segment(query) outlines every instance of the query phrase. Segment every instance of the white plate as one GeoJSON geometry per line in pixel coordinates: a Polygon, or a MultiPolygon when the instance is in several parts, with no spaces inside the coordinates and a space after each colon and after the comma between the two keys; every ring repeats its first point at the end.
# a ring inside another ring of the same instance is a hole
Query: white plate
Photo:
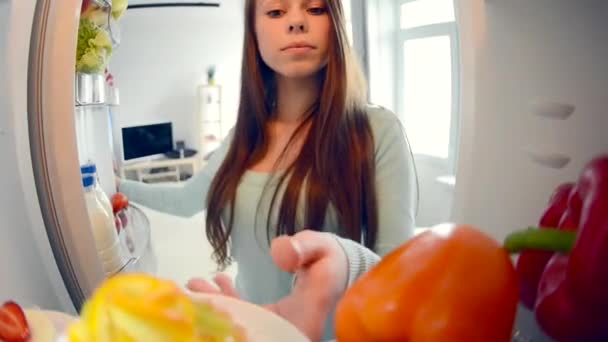
{"type": "MultiPolygon", "coordinates": [[[[275,341],[304,342],[311,342],[297,328],[282,318],[259,306],[225,296],[209,294],[195,293],[188,294],[196,301],[209,302],[217,308],[231,315],[235,322],[244,328],[247,334],[247,342],[271,342],[275,341]]],[[[69,324],[78,318],[58,312],[52,311],[44,311],[55,326],[57,332],[65,332],[69,324]]],[[[65,334],[58,337],[58,342],[64,342],[67,341],[65,334]]]]}
{"type": "Polygon", "coordinates": [[[42,326],[38,326],[39,322],[33,321],[35,322],[29,321],[36,315],[44,315],[55,329],[54,333],[57,334],[55,337],[57,341],[66,341],[65,337],[63,335],[69,325],[77,319],[76,317],[60,312],[56,311],[36,309],[23,309],[32,331],[32,342],[53,342],[52,337],[48,336],[43,337],[38,334],[42,333],[39,329],[47,330],[42,326]]]}
{"type": "Polygon", "coordinates": [[[61,312],[53,311],[49,311],[43,310],[43,311],[49,318],[53,323],[58,331],[65,331],[71,323],[76,321],[78,318],[61,312]]]}
{"type": "Polygon", "coordinates": [[[229,297],[220,295],[196,293],[190,293],[191,297],[197,301],[209,302],[217,308],[230,314],[236,323],[243,327],[247,333],[248,342],[271,342],[275,341],[304,342],[309,342],[309,339],[304,336],[296,327],[277,315],[259,306],[229,297]]]}

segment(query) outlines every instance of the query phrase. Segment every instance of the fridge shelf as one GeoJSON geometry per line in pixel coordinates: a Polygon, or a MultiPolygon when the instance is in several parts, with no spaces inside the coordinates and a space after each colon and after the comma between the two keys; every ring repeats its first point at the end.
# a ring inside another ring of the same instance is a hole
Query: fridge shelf
{"type": "Polygon", "coordinates": [[[151,232],[150,223],[144,212],[136,206],[131,204],[128,208],[118,213],[117,217],[121,225],[119,236],[120,243],[127,256],[128,256],[123,266],[113,274],[135,272],[139,272],[153,274],[156,272],[156,261],[151,240],[151,232]]]}

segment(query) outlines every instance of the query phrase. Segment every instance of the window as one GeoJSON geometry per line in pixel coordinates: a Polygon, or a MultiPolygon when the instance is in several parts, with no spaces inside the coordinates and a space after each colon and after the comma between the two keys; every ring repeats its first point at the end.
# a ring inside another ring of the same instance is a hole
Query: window
{"type": "Polygon", "coordinates": [[[452,104],[450,42],[449,38],[445,36],[430,37],[405,40],[403,44],[403,67],[404,75],[403,102],[405,117],[407,122],[408,136],[411,140],[412,148],[416,153],[446,159],[449,155],[449,144],[452,104]]]}
{"type": "Polygon", "coordinates": [[[453,4],[453,0],[419,0],[415,1],[410,1],[401,4],[400,13],[401,11],[400,25],[402,29],[405,29],[441,23],[446,23],[455,21],[454,9],[453,4]]]}
{"type": "Polygon", "coordinates": [[[457,34],[453,0],[400,0],[394,2],[399,7],[395,9],[399,17],[398,21],[396,58],[397,62],[397,108],[403,122],[414,153],[417,159],[423,158],[435,162],[447,171],[453,171],[455,166],[458,116],[458,53],[457,34]]]}

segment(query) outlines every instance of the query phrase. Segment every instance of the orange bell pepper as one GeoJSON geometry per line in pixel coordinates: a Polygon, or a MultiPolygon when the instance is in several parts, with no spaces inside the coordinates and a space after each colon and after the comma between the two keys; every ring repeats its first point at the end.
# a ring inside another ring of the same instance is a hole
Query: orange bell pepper
{"type": "Polygon", "coordinates": [[[409,241],[389,254],[384,259],[351,286],[339,302],[336,311],[336,333],[338,342],[373,341],[377,342],[463,341],[506,342],[511,340],[519,293],[517,274],[508,253],[498,242],[471,226],[445,224],[437,226],[409,241]]]}

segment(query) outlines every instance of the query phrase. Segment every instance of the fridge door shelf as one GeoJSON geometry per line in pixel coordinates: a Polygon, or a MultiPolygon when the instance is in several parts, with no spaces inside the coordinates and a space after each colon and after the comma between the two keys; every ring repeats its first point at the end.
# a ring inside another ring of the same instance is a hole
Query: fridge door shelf
{"type": "Polygon", "coordinates": [[[121,222],[121,228],[119,235],[121,246],[127,256],[125,263],[115,274],[120,273],[138,272],[152,274],[156,274],[156,259],[151,240],[151,232],[150,223],[144,212],[135,205],[130,204],[128,208],[119,213],[117,217],[121,222]]]}
{"type": "Polygon", "coordinates": [[[103,74],[94,74],[76,73],[75,80],[75,86],[76,106],[80,106],[101,105],[105,104],[106,100],[105,78],[103,74]]]}
{"type": "Polygon", "coordinates": [[[105,75],[101,74],[96,74],[76,73],[75,80],[75,107],[98,106],[117,106],[120,104],[118,87],[108,86],[106,83],[105,75]]]}

